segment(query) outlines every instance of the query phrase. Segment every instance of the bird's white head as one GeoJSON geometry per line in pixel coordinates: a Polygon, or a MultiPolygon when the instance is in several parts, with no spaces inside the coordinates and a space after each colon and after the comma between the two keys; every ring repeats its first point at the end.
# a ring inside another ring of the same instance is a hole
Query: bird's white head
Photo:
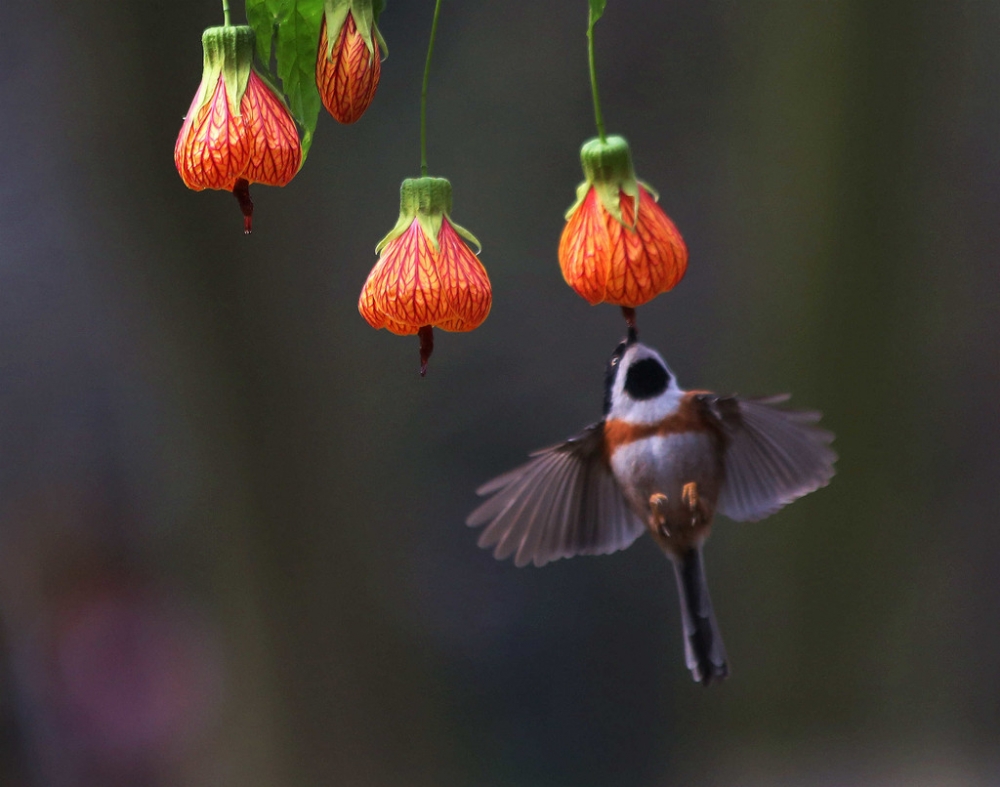
{"type": "Polygon", "coordinates": [[[605,418],[636,424],[653,424],[676,412],[685,393],[678,386],[675,376],[657,351],[635,340],[622,342],[615,351],[608,363],[605,382],[605,418]]]}

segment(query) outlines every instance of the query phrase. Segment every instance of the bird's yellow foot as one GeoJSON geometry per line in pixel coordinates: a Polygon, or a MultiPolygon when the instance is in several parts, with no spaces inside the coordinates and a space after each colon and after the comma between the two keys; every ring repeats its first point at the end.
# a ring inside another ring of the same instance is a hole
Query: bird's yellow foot
{"type": "Polygon", "coordinates": [[[691,481],[684,485],[681,495],[681,499],[690,512],[691,516],[690,526],[695,527],[704,522],[705,518],[705,513],[701,505],[696,481],[691,481]]]}
{"type": "Polygon", "coordinates": [[[658,531],[669,537],[670,533],[666,525],[667,517],[667,508],[668,500],[667,496],[661,493],[654,493],[649,500],[649,504],[653,523],[658,531]]]}

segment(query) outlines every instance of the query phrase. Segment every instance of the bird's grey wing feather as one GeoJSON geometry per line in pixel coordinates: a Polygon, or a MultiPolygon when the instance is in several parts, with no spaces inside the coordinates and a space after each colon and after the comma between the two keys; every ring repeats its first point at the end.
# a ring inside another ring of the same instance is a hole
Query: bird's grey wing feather
{"type": "Polygon", "coordinates": [[[717,510],[732,519],[740,521],[754,521],[768,516],[794,500],[827,484],[833,476],[837,455],[829,446],[834,437],[832,433],[816,426],[820,416],[819,412],[784,410],[777,406],[788,400],[787,394],[759,399],[707,396],[701,397],[716,419],[727,439],[724,461],[725,478],[717,505],[717,510]]]}
{"type": "Polygon", "coordinates": [[[465,520],[471,527],[486,525],[477,543],[483,548],[493,547],[496,558],[504,559],[513,555],[517,567],[533,563],[538,566],[566,556],[607,554],[627,547],[646,530],[644,524],[629,508],[606,463],[603,448],[603,421],[589,427],[582,433],[562,443],[534,452],[527,463],[496,478],[480,487],[476,493],[489,497],[465,520]]]}

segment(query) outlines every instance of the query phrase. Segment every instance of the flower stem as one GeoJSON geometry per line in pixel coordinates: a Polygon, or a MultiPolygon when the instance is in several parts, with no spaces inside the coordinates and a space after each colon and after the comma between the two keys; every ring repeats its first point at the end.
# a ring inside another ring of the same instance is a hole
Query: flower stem
{"type": "Polygon", "coordinates": [[[420,134],[421,156],[421,176],[426,177],[428,173],[426,146],[426,111],[430,66],[435,40],[441,3],[441,0],[436,0],[424,72],[421,95],[421,122],[420,134]]]}
{"type": "Polygon", "coordinates": [[[589,21],[587,34],[588,40],[589,69],[596,124],[599,137],[602,143],[606,141],[605,129],[599,100],[595,62],[594,43],[594,27],[597,21],[591,13],[589,21]]]}
{"type": "Polygon", "coordinates": [[[231,21],[229,4],[229,0],[222,0],[223,11],[224,15],[224,26],[231,26],[231,21]]]}

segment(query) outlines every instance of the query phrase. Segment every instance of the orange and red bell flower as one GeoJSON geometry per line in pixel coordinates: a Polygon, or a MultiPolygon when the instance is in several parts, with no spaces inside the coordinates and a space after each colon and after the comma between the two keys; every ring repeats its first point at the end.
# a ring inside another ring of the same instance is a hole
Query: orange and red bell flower
{"type": "Polygon", "coordinates": [[[608,136],[606,140],[592,139],[583,145],[581,159],[586,179],[577,189],[578,199],[566,214],[567,222],[560,240],[558,255],[564,279],[574,290],[591,304],[606,302],[630,309],[641,305],[677,285],[686,271],[688,256],[687,248],[677,228],[657,204],[658,196],[650,186],[636,179],[627,142],[621,136],[608,136]]]}
{"type": "Polygon", "coordinates": [[[378,30],[372,0],[326,0],[317,55],[316,70],[316,83],[323,105],[335,119],[344,124],[354,123],[361,117],[372,101],[379,84],[381,68],[381,56],[386,52],[386,45],[378,30]]]}
{"type": "Polygon", "coordinates": [[[285,186],[299,170],[302,160],[301,144],[294,120],[278,93],[253,69],[254,37],[253,29],[244,25],[208,28],[203,34],[204,66],[202,81],[188,112],[175,145],[174,158],[176,167],[185,185],[194,190],[213,189],[232,191],[239,201],[244,215],[245,233],[251,232],[253,204],[248,193],[250,183],[285,186]]]}
{"type": "Polygon", "coordinates": [[[379,259],[365,282],[359,301],[359,311],[372,327],[401,335],[419,334],[421,341],[421,375],[425,374],[427,361],[433,348],[433,327],[456,332],[472,331],[489,315],[492,301],[491,285],[485,268],[464,240],[480,245],[473,235],[451,220],[452,197],[450,181],[440,178],[404,179],[401,188],[400,216],[395,227],[376,247],[379,259]]]}

